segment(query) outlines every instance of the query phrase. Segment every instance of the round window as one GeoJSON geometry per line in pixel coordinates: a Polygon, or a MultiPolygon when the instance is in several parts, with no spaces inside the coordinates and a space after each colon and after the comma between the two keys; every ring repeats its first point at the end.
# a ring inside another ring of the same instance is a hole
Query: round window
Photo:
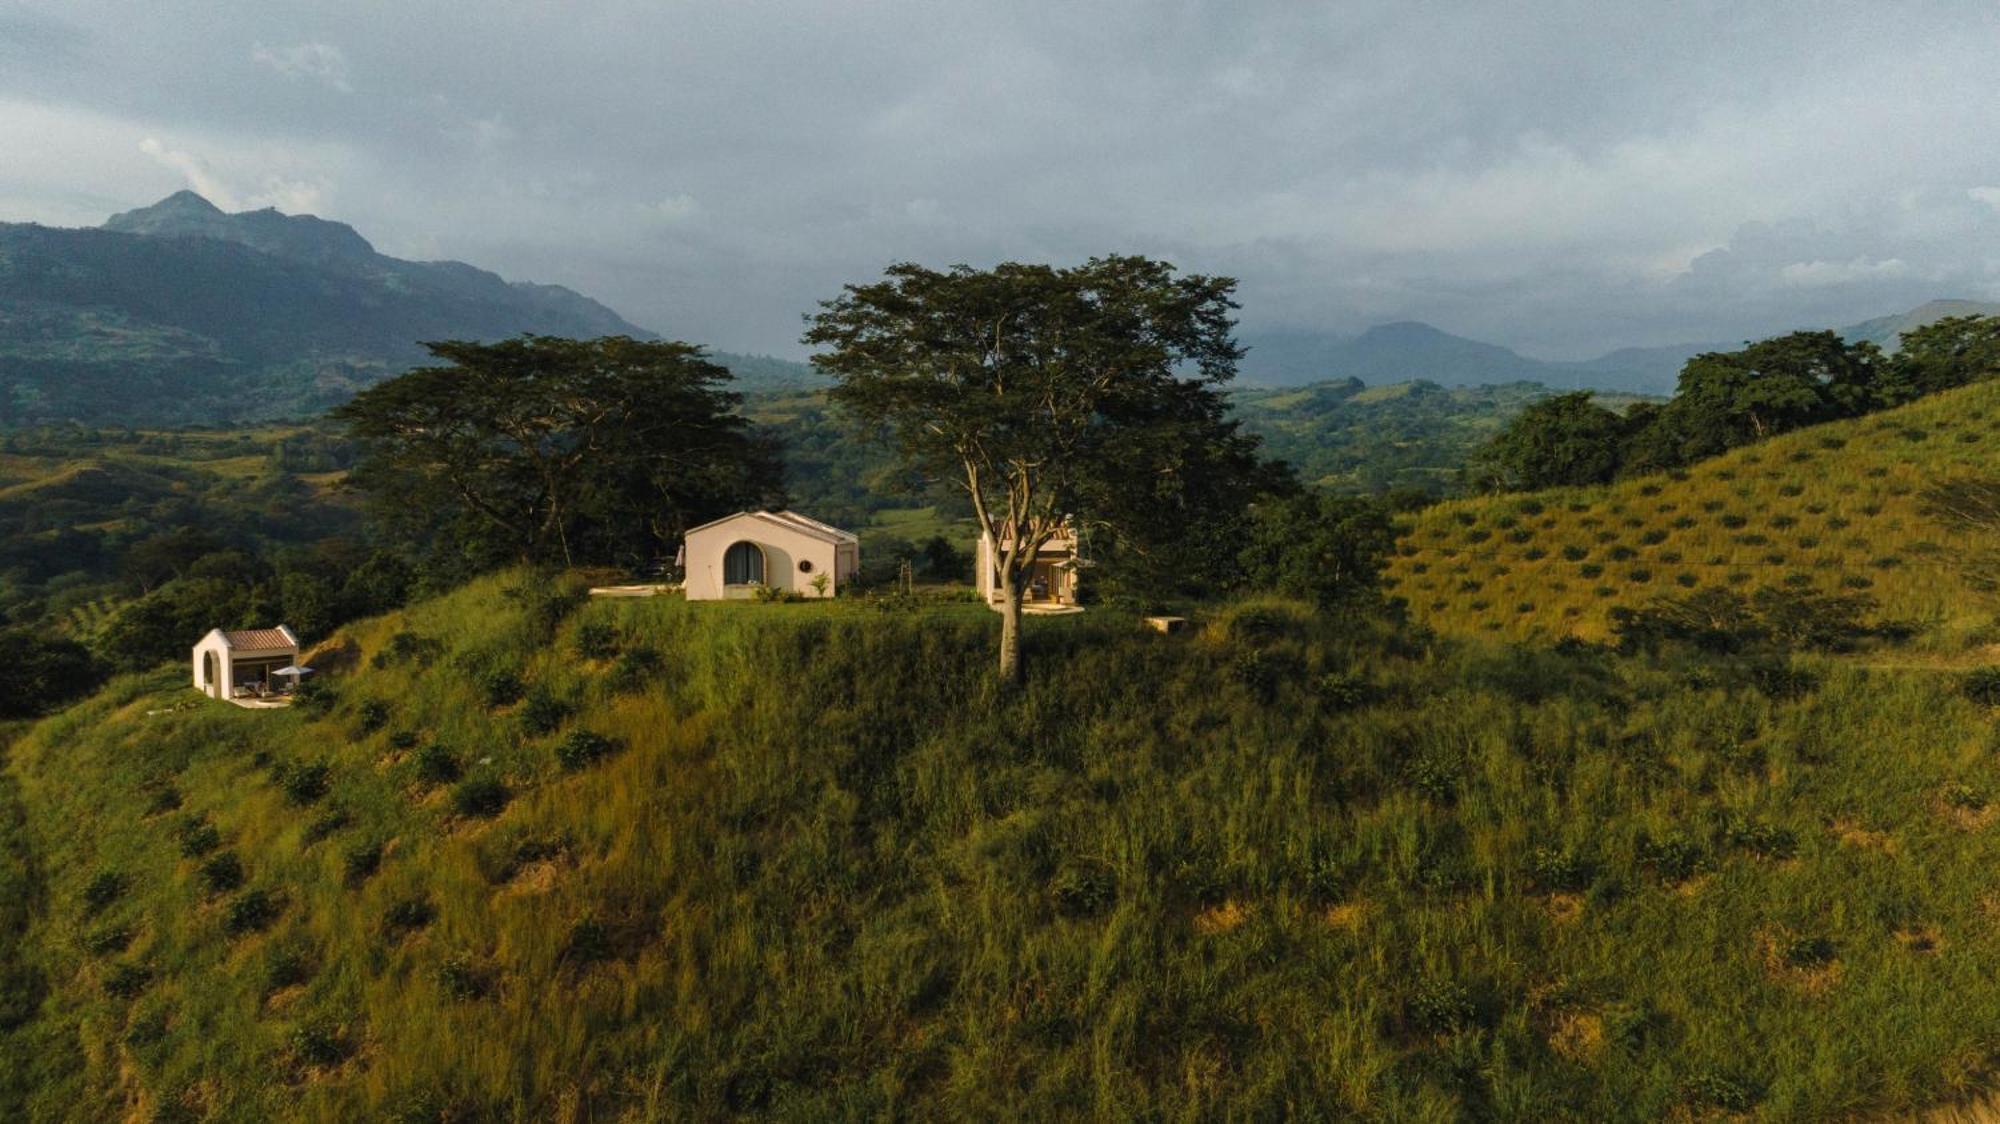
{"type": "Polygon", "coordinates": [[[801,559],[798,564],[798,570],[802,573],[810,573],[814,570],[813,563],[809,560],[801,559]]]}

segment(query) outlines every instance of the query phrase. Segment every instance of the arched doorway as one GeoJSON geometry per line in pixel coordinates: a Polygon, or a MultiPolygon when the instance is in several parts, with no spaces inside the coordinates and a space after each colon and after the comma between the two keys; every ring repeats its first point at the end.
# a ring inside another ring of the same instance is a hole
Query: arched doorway
{"type": "Polygon", "coordinates": [[[202,686],[204,691],[215,697],[220,697],[219,688],[217,682],[217,666],[215,656],[212,651],[204,651],[203,656],[203,679],[202,686]]]}
{"type": "Polygon", "coordinates": [[[765,582],[765,558],[762,550],[757,544],[747,541],[740,541],[731,545],[726,551],[724,557],[724,585],[761,584],[765,582]]]}

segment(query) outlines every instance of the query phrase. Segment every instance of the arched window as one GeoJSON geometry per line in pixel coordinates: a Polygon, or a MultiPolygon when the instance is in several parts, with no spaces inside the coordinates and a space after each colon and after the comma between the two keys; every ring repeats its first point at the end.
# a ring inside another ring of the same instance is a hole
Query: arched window
{"type": "Polygon", "coordinates": [[[204,690],[212,690],[216,685],[216,661],[213,651],[204,651],[202,664],[203,668],[202,686],[204,690]]]}
{"type": "Polygon", "coordinates": [[[728,547],[724,557],[724,580],[726,585],[762,584],[765,580],[765,560],[762,550],[756,544],[746,541],[740,541],[728,547]]]}

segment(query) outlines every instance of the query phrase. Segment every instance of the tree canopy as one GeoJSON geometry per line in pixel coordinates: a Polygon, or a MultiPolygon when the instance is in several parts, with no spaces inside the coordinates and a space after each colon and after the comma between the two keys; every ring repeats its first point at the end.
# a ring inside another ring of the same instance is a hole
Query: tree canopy
{"type": "Polygon", "coordinates": [[[1233,341],[1233,279],[1176,273],[1168,263],[1114,255],[1069,268],[1008,262],[985,271],[962,266],[940,271],[909,263],[892,266],[878,283],[849,286],[814,315],[804,340],[820,349],[813,362],[837,380],[831,396],[855,418],[893,443],[907,463],[933,478],[957,479],[983,532],[996,543],[1003,596],[1002,676],[1018,674],[1018,592],[1035,552],[1067,525],[1140,560],[1188,543],[1204,521],[1238,516],[1248,495],[1274,478],[1256,455],[1257,443],[1230,421],[1219,387],[1233,377],[1241,353],[1233,341]]]}
{"type": "Polygon", "coordinates": [[[449,548],[476,562],[517,558],[568,563],[642,560],[663,555],[685,527],[719,514],[775,499],[780,473],[769,446],[735,410],[739,397],[723,389],[730,374],[693,345],[616,337],[588,340],[525,336],[498,343],[449,341],[425,345],[444,365],[420,368],[366,390],[334,412],[364,449],[353,483],[379,500],[387,518],[413,535],[441,533],[449,548]]]}

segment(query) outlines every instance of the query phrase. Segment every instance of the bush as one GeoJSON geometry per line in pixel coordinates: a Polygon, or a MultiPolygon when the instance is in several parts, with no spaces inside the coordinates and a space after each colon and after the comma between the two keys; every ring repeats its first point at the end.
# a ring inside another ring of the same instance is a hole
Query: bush
{"type": "Polygon", "coordinates": [[[478,778],[463,782],[453,791],[453,806],[460,815],[479,818],[491,818],[500,814],[511,798],[511,792],[502,781],[492,778],[478,778]]]}
{"type": "Polygon", "coordinates": [[[382,700],[370,699],[362,702],[357,709],[357,719],[360,732],[365,735],[375,732],[387,724],[390,714],[388,704],[382,700]]]}
{"type": "Polygon", "coordinates": [[[330,786],[331,769],[323,762],[295,766],[285,771],[281,778],[281,786],[288,802],[296,806],[306,806],[316,802],[325,795],[330,786]]]}
{"type": "Polygon", "coordinates": [[[446,784],[456,782],[461,776],[461,766],[456,756],[444,745],[434,742],[424,746],[416,755],[413,763],[417,779],[429,784],[446,784]]]}
{"type": "Polygon", "coordinates": [[[610,935],[605,926],[593,920],[585,919],[574,924],[565,945],[564,959],[574,964],[585,965],[609,959],[612,954],[610,935]]]}
{"type": "Polygon", "coordinates": [[[435,919],[435,909],[427,898],[419,896],[400,900],[394,903],[384,912],[384,926],[393,936],[400,936],[426,927],[435,919]]]}
{"type": "Polygon", "coordinates": [[[545,735],[559,728],[569,716],[574,708],[542,686],[537,686],[527,697],[518,715],[525,729],[532,735],[545,735]]]}
{"type": "Polygon", "coordinates": [[[178,790],[169,784],[157,790],[147,804],[146,815],[158,815],[177,810],[182,806],[182,797],[178,790]]]}
{"type": "Polygon", "coordinates": [[[662,664],[660,654],[652,648],[641,647],[628,650],[619,656],[608,677],[608,685],[615,693],[628,694],[643,690],[647,683],[656,676],[662,664]]]}
{"type": "Polygon", "coordinates": [[[328,811],[315,818],[306,828],[302,837],[302,845],[309,846],[326,838],[347,825],[350,819],[345,812],[336,808],[328,811]]]}
{"type": "Polygon", "coordinates": [[[336,1024],[324,1018],[315,1018],[300,1024],[292,1033],[290,1042],[293,1056],[301,1065],[320,1068],[337,1065],[352,1054],[352,1046],[336,1024]]]}
{"type": "Polygon", "coordinates": [[[1049,890],[1057,912],[1064,917],[1076,918],[1096,916],[1108,910],[1115,901],[1117,892],[1116,875],[1109,867],[1097,862],[1073,862],[1063,864],[1049,884],[1049,890]]]}
{"type": "Polygon", "coordinates": [[[368,842],[353,845],[342,855],[345,880],[349,886],[357,885],[371,877],[379,870],[383,849],[379,842],[368,842]]]}
{"type": "Polygon", "coordinates": [[[106,993],[114,997],[130,999],[137,996],[150,984],[153,974],[150,969],[142,965],[123,963],[114,966],[104,977],[102,986],[106,993]]]}
{"type": "Polygon", "coordinates": [[[234,852],[224,851],[209,858],[200,869],[200,876],[208,892],[212,894],[222,894],[236,890],[242,885],[245,876],[242,864],[234,852]]]}
{"type": "Polygon", "coordinates": [[[262,889],[251,889],[243,892],[230,902],[224,916],[224,931],[233,937],[265,929],[282,913],[282,903],[276,896],[262,889]]]}
{"type": "Polygon", "coordinates": [[[516,674],[508,670],[495,670],[485,675],[480,683],[487,705],[493,708],[503,707],[519,701],[524,691],[524,685],[516,674]]]}
{"type": "Polygon", "coordinates": [[[1975,670],[1969,673],[1961,680],[1960,689],[1965,697],[1982,706],[2000,708],[2000,668],[1989,667],[1975,670]]]}
{"type": "Polygon", "coordinates": [[[181,852],[187,858],[199,858],[216,849],[221,843],[220,833],[213,825],[198,817],[189,817],[183,821],[177,833],[181,852]]]}
{"type": "Polygon", "coordinates": [[[1593,879],[1594,871],[1590,863],[1569,849],[1538,846],[1533,853],[1530,862],[1530,874],[1534,884],[1543,891],[1577,893],[1588,889],[1593,879]]]}
{"type": "Polygon", "coordinates": [[[130,945],[134,934],[129,927],[121,925],[99,927],[84,936],[81,943],[86,952],[94,956],[104,956],[122,952],[130,945]]]}
{"type": "Polygon", "coordinates": [[[440,987],[450,998],[463,1001],[475,1000],[486,997],[492,991],[492,982],[489,973],[475,964],[467,954],[459,953],[450,956],[440,963],[435,975],[440,987]]]}
{"type": "Polygon", "coordinates": [[[314,971],[311,957],[298,947],[282,946],[271,949],[267,954],[265,964],[265,994],[274,993],[292,987],[302,985],[310,979],[314,971]]]}
{"type": "Polygon", "coordinates": [[[1407,1020],[1418,1031],[1433,1034],[1448,1034],[1472,1025],[1477,1013],[1469,989],[1453,981],[1439,978],[1427,978],[1417,983],[1406,1005],[1407,1020]]]}
{"type": "Polygon", "coordinates": [[[556,748],[556,757],[564,769],[574,771],[587,767],[612,753],[617,747],[611,739],[589,730],[578,729],[571,732],[556,748]]]}
{"type": "Polygon", "coordinates": [[[1825,936],[1813,935],[1795,936],[1787,941],[1780,950],[1784,961],[1789,967],[1805,969],[1821,967],[1832,962],[1837,957],[1837,949],[1833,941],[1825,936]]]}
{"type": "Polygon", "coordinates": [[[578,628],[574,643],[576,654],[585,661],[607,659],[617,654],[617,632],[608,622],[588,621],[578,628]]]}
{"type": "Polygon", "coordinates": [[[129,887],[129,880],[121,872],[106,870],[98,873],[86,885],[82,893],[86,916],[94,915],[125,894],[129,887]]]}

